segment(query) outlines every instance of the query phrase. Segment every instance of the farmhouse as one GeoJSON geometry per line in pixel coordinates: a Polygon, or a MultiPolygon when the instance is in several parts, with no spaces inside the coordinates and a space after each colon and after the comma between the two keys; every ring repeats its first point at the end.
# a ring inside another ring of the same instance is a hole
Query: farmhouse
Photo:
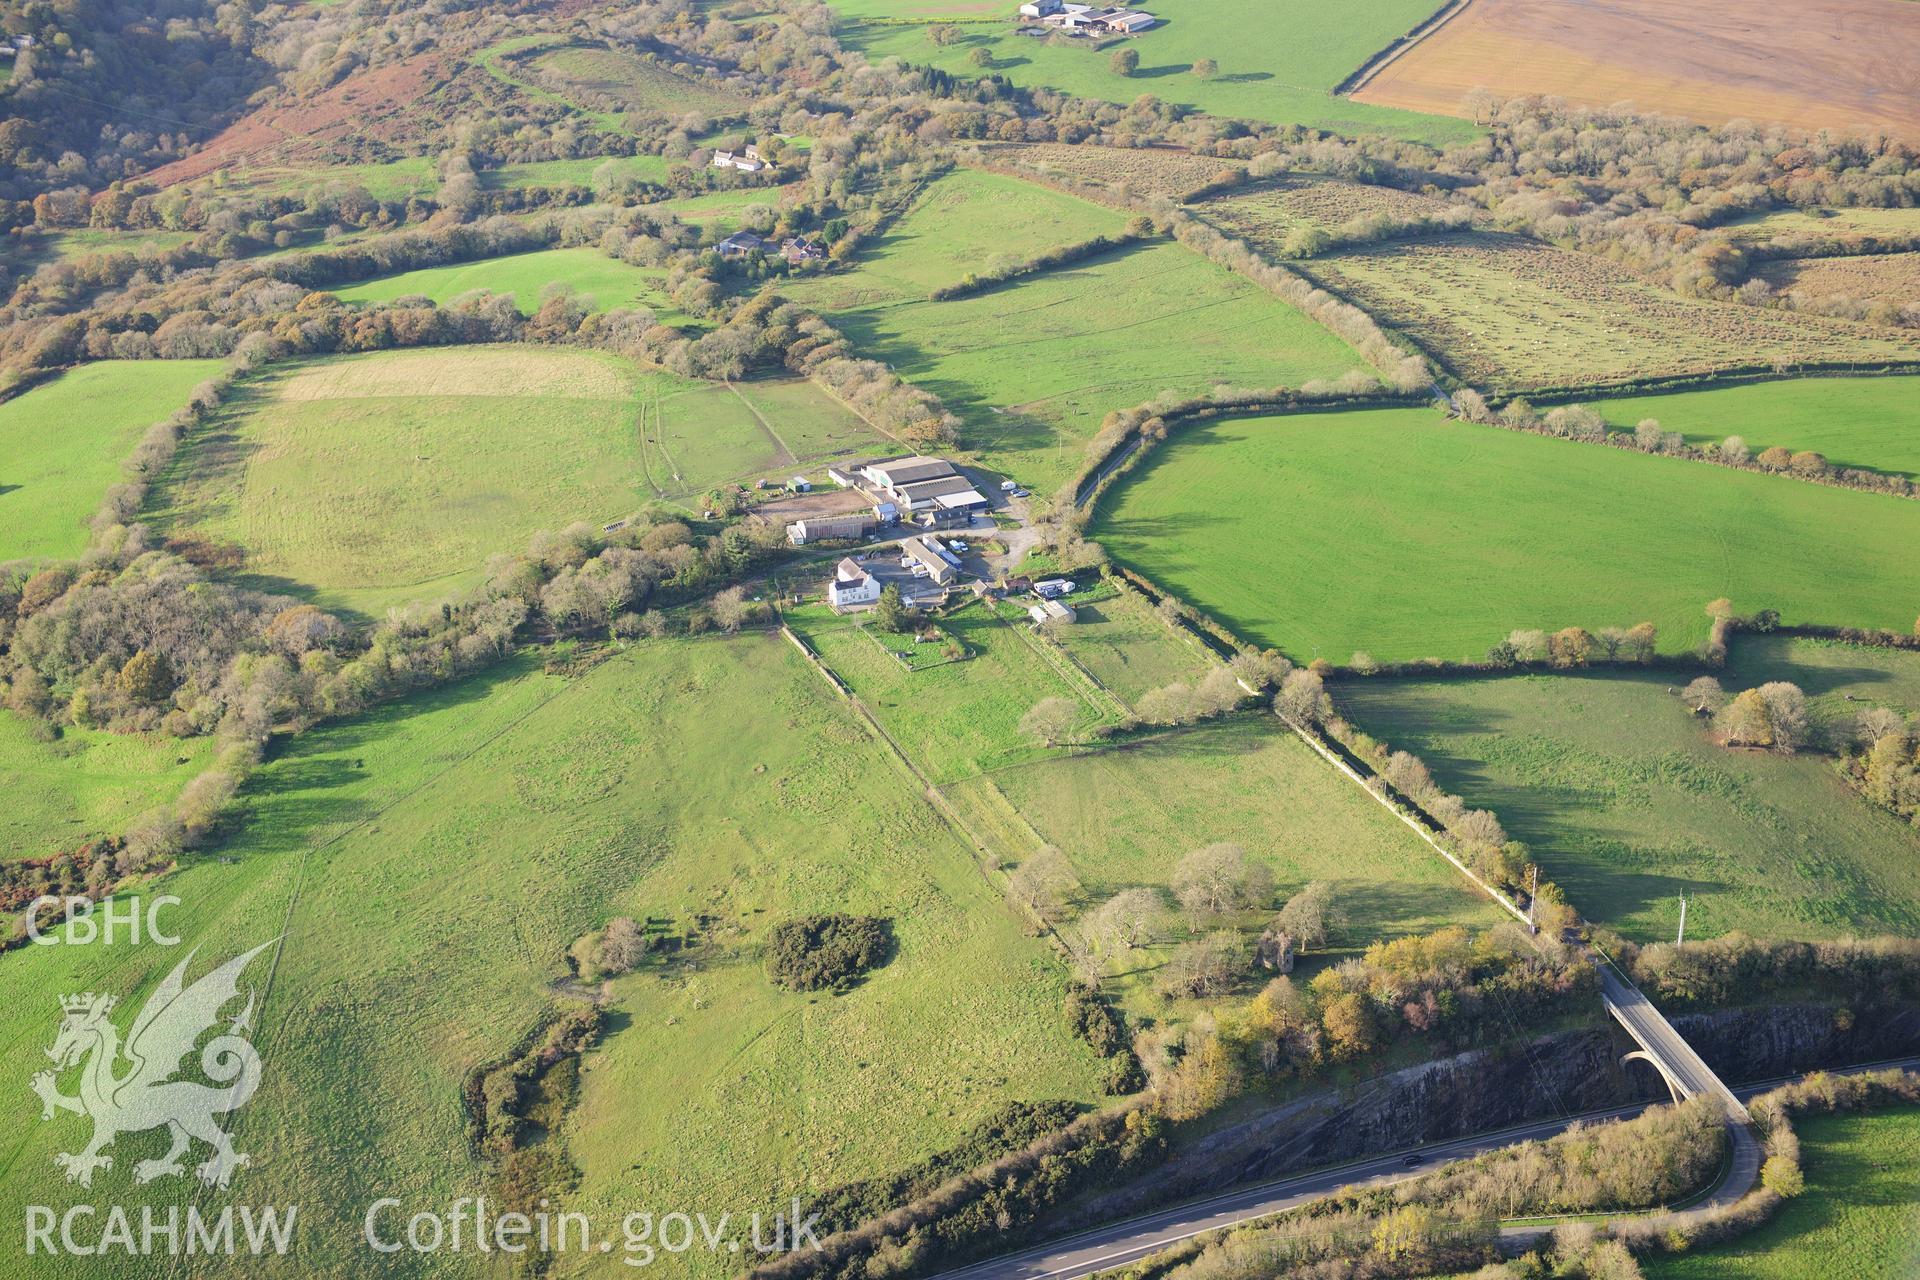
{"type": "Polygon", "coordinates": [[[709,163],[713,167],[731,168],[746,172],[757,172],[766,167],[766,163],[755,146],[750,145],[738,152],[727,150],[715,150],[709,163]]]}
{"type": "Polygon", "coordinates": [[[732,260],[745,257],[755,252],[765,252],[769,244],[766,239],[750,231],[739,231],[719,242],[715,247],[717,253],[724,259],[732,260]]]}
{"type": "Polygon", "coordinates": [[[915,536],[901,543],[901,566],[942,586],[952,583],[958,575],[960,564],[958,557],[934,539],[926,536],[915,536]]]}
{"type": "Polygon", "coordinates": [[[780,252],[783,258],[791,265],[797,265],[804,262],[824,260],[827,255],[825,247],[815,240],[797,237],[791,237],[781,244],[780,252]]]}
{"type": "Polygon", "coordinates": [[[1056,599],[1048,598],[1040,601],[1028,608],[1029,615],[1036,624],[1057,623],[1071,624],[1077,620],[1076,610],[1056,599]]]}
{"type": "Polygon", "coordinates": [[[879,579],[851,557],[839,560],[834,581],[829,585],[827,593],[830,605],[837,609],[856,605],[871,604],[879,599],[882,589],[879,579]]]}
{"type": "Polygon", "coordinates": [[[803,545],[824,540],[861,538],[874,527],[875,521],[872,516],[862,513],[855,513],[803,519],[787,526],[787,535],[792,545],[803,545]]]}

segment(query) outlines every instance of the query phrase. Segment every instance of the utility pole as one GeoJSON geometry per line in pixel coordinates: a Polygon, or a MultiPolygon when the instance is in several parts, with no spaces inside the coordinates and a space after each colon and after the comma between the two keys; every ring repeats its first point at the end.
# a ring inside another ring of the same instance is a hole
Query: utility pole
{"type": "Polygon", "coordinates": [[[1538,928],[1535,916],[1535,909],[1537,901],[1537,877],[1538,869],[1537,864],[1529,864],[1529,890],[1528,921],[1531,932],[1537,934],[1538,928]]]}
{"type": "Polygon", "coordinates": [[[1683,944],[1686,920],[1686,911],[1687,901],[1683,890],[1680,896],[1680,908],[1679,927],[1676,939],[1676,945],[1683,944]]]}

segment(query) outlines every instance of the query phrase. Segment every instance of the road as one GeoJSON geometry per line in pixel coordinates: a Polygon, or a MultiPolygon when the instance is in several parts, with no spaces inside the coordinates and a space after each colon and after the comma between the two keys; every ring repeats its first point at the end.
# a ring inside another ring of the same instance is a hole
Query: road
{"type": "MultiPolygon", "coordinates": [[[[1629,1118],[1644,1112],[1646,1105],[1632,1105],[1444,1141],[1235,1190],[1116,1223],[936,1276],[934,1280],[1075,1280],[1126,1265],[1192,1237],[1278,1214],[1335,1193],[1376,1188],[1417,1177],[1438,1165],[1526,1141],[1551,1138],[1575,1124],[1629,1118]]],[[[1734,1160],[1718,1187],[1698,1208],[1705,1209],[1740,1198],[1757,1178],[1760,1148],[1746,1125],[1733,1125],[1734,1160]]],[[[1544,1233],[1544,1227],[1515,1225],[1502,1230],[1503,1239],[1521,1243],[1544,1233]]],[[[1742,1086],[1738,1096],[1750,1098],[1801,1077],[1785,1077],[1742,1086]]],[[[1920,1058],[1864,1065],[1846,1070],[1920,1069],[1920,1058]]]]}

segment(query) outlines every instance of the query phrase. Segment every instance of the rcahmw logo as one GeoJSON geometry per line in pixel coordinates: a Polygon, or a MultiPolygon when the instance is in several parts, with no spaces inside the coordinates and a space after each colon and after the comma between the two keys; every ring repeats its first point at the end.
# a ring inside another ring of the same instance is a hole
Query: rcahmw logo
{"type": "MultiPolygon", "coordinates": [[[[136,1161],[131,1171],[135,1184],[183,1176],[196,1141],[208,1151],[194,1171],[204,1186],[224,1190],[252,1157],[236,1150],[221,1120],[247,1104],[259,1087],[263,1065],[250,1040],[256,1000],[250,991],[243,1009],[201,1045],[202,1038],[220,1022],[223,1009],[239,997],[239,978],[272,941],[230,960],[189,985],[184,980],[192,952],[173,969],[144,1004],[123,1037],[111,1018],[115,998],[91,993],[62,997],[62,1021],[47,1056],[55,1066],[32,1077],[31,1086],[42,1102],[42,1120],[51,1121],[63,1110],[93,1120],[93,1136],[80,1150],[56,1153],[54,1162],[69,1183],[92,1188],[97,1174],[114,1169],[114,1157],[106,1152],[118,1136],[165,1128],[170,1144],[163,1157],[136,1161]],[[60,1092],[59,1076],[77,1069],[76,1094],[60,1092]],[[192,1056],[208,1083],[182,1077],[192,1056]]],[[[84,1255],[108,1252],[284,1252],[292,1236],[298,1206],[260,1210],[238,1207],[239,1234],[235,1236],[235,1206],[213,1211],[142,1208],[135,1215],[121,1206],[76,1205],[59,1214],[49,1206],[27,1207],[27,1251],[84,1255]]]]}

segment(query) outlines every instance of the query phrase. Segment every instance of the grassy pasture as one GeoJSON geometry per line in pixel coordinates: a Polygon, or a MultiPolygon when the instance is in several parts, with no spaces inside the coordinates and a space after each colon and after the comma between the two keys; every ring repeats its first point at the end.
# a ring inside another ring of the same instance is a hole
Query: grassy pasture
{"type": "Polygon", "coordinates": [[[1107,584],[1096,584],[1091,591],[1077,591],[1070,601],[1078,614],[1076,622],[1060,633],[1061,644],[1108,690],[1131,706],[1148,691],[1178,681],[1197,682],[1216,664],[1214,658],[1198,643],[1161,620],[1139,595],[1107,584]]]}
{"type": "Polygon", "coordinates": [[[1340,663],[1360,649],[1381,660],[1478,659],[1513,628],[1657,624],[1662,652],[1688,651],[1706,636],[1705,602],[1725,595],[1744,611],[1773,606],[1789,620],[1906,629],[1912,625],[1911,548],[1920,544],[1920,505],[1901,499],[1443,420],[1430,411],[1409,409],[1223,420],[1183,429],[1104,499],[1091,533],[1114,555],[1220,619],[1245,639],[1279,647],[1300,662],[1319,655],[1340,663]]]}
{"type": "Polygon", "coordinates": [[[982,143],[981,152],[989,161],[1012,162],[1038,167],[1065,178],[1112,187],[1124,185],[1138,195],[1179,198],[1214,181],[1221,173],[1244,168],[1238,161],[1159,148],[1047,143],[982,143]]]}
{"type": "Polygon", "coordinates": [[[588,247],[557,248],[403,272],[335,290],[335,295],[350,303],[386,303],[405,296],[424,295],[440,304],[477,289],[512,295],[521,314],[531,314],[540,306],[542,291],[550,284],[564,284],[591,300],[596,311],[641,303],[670,323],[681,316],[664,293],[665,269],[633,266],[588,247]]]}
{"type": "Polygon", "coordinates": [[[612,165],[613,171],[621,176],[659,181],[665,178],[670,163],[663,156],[639,155],[618,157],[596,156],[509,164],[496,169],[483,170],[479,175],[483,186],[492,189],[569,185],[592,186],[596,175],[603,166],[612,165]]]}
{"type": "MultiPolygon", "coordinates": [[[[783,641],[760,636],[647,646],[567,682],[522,665],[302,737],[248,786],[248,821],[221,852],[160,884],[185,900],[176,917],[211,957],[287,934],[261,1023],[262,1093],[238,1120],[237,1141],[260,1158],[237,1182],[255,1202],[301,1204],[301,1252],[285,1260],[210,1266],[205,1275],[313,1276],[364,1266],[359,1217],[378,1194],[437,1204],[481,1189],[457,1095],[466,1070],[507,1050],[545,1004],[569,942],[613,913],[712,917],[687,967],[624,979],[616,990],[612,1034],[586,1063],[578,1122],[567,1133],[584,1176],[579,1202],[616,1211],[679,1203],[692,1187],[713,1212],[770,1209],[777,1200],[916,1159],[952,1141],[1007,1096],[1092,1098],[1096,1064],[1059,1019],[1063,975],[1039,943],[1024,937],[973,863],[815,673],[783,641]],[[898,956],[844,998],[779,993],[762,976],[758,949],[768,927],[793,912],[867,910],[894,918],[898,956]]],[[[56,995],[83,990],[143,991],[178,958],[160,948],[38,948],[7,956],[10,999],[0,1040],[4,1068],[25,1081],[57,1021],[56,995]]],[[[77,1124],[15,1126],[0,1156],[0,1208],[67,1203],[90,1194],[59,1182],[50,1154],[76,1140],[77,1124]]],[[[169,1182],[136,1189],[124,1170],[159,1147],[151,1136],[122,1139],[107,1193],[130,1205],[183,1195],[169,1182]]],[[[392,1274],[468,1274],[471,1256],[403,1257],[392,1274]]]]}
{"type": "Polygon", "coordinates": [[[432,156],[421,156],[371,163],[297,167],[274,163],[257,164],[245,163],[217,171],[204,180],[218,189],[276,193],[316,190],[334,183],[362,187],[376,199],[384,201],[403,200],[413,195],[431,196],[440,185],[432,156]]]}
{"type": "Polygon", "coordinates": [[[836,311],[924,299],[930,291],[988,267],[1024,261],[1044,251],[1124,229],[1125,214],[1029,182],[976,170],[957,170],[928,186],[914,206],[862,253],[857,267],[849,272],[792,282],[782,292],[827,310],[836,311]]]}
{"type": "Polygon", "coordinates": [[[1027,619],[1008,604],[999,618],[983,603],[969,603],[940,620],[940,626],[973,652],[969,659],[910,672],[890,651],[911,648],[912,637],[874,633],[853,618],[837,616],[819,605],[787,614],[788,624],[811,643],[824,661],[872,711],[907,756],[937,783],[950,783],[999,766],[1046,754],[1017,731],[1018,722],[1034,704],[1047,697],[1063,697],[1080,704],[1082,732],[1115,717],[1113,708],[1069,668],[1063,670],[1022,631],[1027,619]]]}
{"type": "Polygon", "coordinates": [[[1807,1189],[1756,1230],[1727,1243],[1683,1255],[1649,1257],[1643,1265],[1648,1280],[1794,1280],[1816,1276],[1838,1280],[1905,1280],[1920,1272],[1920,1211],[1916,1211],[1912,1189],[1920,1179],[1920,1111],[1910,1108],[1877,1113],[1803,1116],[1794,1122],[1802,1147],[1807,1189]]]}
{"type": "Polygon", "coordinates": [[[1740,240],[1765,240],[1787,235],[1829,237],[1920,233],[1920,209],[1860,207],[1810,210],[1786,209],[1753,215],[1726,224],[1726,229],[1740,240]]]}
{"type": "MultiPolygon", "coordinates": [[[[1304,958],[1302,976],[1374,941],[1458,923],[1481,928],[1499,923],[1500,911],[1403,826],[1266,715],[1249,715],[1128,744],[994,770],[944,788],[947,796],[983,830],[999,832],[1018,858],[1045,842],[1066,852],[1080,885],[1072,906],[1082,913],[1093,911],[1116,891],[1139,886],[1169,889],[1176,865],[1189,851],[1216,841],[1235,842],[1274,871],[1276,905],[1311,880],[1329,881],[1348,920],[1329,952],[1304,958]]],[[[1185,925],[1178,922],[1153,944],[1103,957],[1125,1002],[1136,1016],[1158,1019],[1198,1010],[1193,1001],[1171,1006],[1153,990],[1154,977],[1185,925]]],[[[1256,931],[1271,918],[1263,910],[1230,922],[1256,931]]]]}
{"type": "Polygon", "coordinates": [[[1416,339],[1467,382],[1497,389],[1606,383],[1734,369],[1760,369],[1775,363],[1879,362],[1920,358],[1920,336],[1863,324],[1764,309],[1693,301],[1657,288],[1593,255],[1573,253],[1507,234],[1474,233],[1375,246],[1302,264],[1303,272],[1416,339]]]}
{"type": "Polygon", "coordinates": [[[120,465],[149,426],[185,406],[192,389],[222,368],[216,360],[99,361],[83,365],[0,405],[0,560],[66,557],[78,554],[87,543],[86,520],[97,510],[109,487],[121,480],[120,465]]]}
{"type": "Polygon", "coordinates": [[[271,586],[309,595],[324,605],[375,614],[390,604],[454,593],[475,579],[489,553],[518,548],[535,531],[581,519],[604,521],[630,512],[642,498],[637,429],[637,370],[615,357],[573,350],[502,347],[387,352],[303,362],[256,378],[209,427],[189,439],[151,500],[151,513],[170,529],[244,547],[247,573],[271,586]]]}
{"type": "Polygon", "coordinates": [[[1285,238],[1286,233],[1297,228],[1317,228],[1331,232],[1352,219],[1380,214],[1403,218],[1437,214],[1449,207],[1445,202],[1429,196],[1386,187],[1326,178],[1289,177],[1205,201],[1198,207],[1203,215],[1226,231],[1257,246],[1272,246],[1285,238]]]}
{"type": "Polygon", "coordinates": [[[1741,635],[1733,645],[1729,664],[1730,678],[1743,688],[1781,679],[1798,684],[1808,696],[1815,720],[1843,721],[1852,718],[1866,706],[1888,706],[1910,714],[1920,714],[1920,654],[1812,638],[1775,635],[1741,635]]]}
{"type": "Polygon", "coordinates": [[[453,595],[476,580],[488,554],[520,548],[538,529],[619,518],[651,497],[685,498],[732,479],[784,474],[797,463],[873,447],[877,437],[808,383],[749,383],[738,390],[637,369],[615,356],[569,349],[513,346],[384,352],[301,362],[256,378],[219,418],[188,442],[151,500],[150,512],[170,529],[245,549],[245,572],[262,585],[312,597],[324,605],[372,615],[392,605],[453,595]]]}
{"type": "Polygon", "coordinates": [[[1754,273],[1778,291],[1821,297],[1845,297],[1868,303],[1886,303],[1898,307],[1920,301],[1920,252],[1839,257],[1786,259],[1764,264],[1754,273]]]}
{"type": "Polygon", "coordinates": [[[947,302],[920,302],[856,312],[841,319],[842,326],[863,352],[893,365],[902,376],[939,395],[964,420],[964,442],[988,464],[1044,491],[1071,475],[1105,414],[1166,391],[1200,393],[1219,383],[1246,386],[1297,385],[1315,377],[1333,377],[1363,364],[1350,347],[1304,316],[1246,281],[1175,244],[1161,242],[1027,278],[1017,285],[947,302]]]}
{"type": "Polygon", "coordinates": [[[967,60],[973,49],[985,48],[993,60],[988,70],[1024,87],[1047,86],[1084,97],[1127,105],[1143,93],[1219,116],[1302,124],[1349,134],[1385,133],[1440,143],[1468,138],[1474,132],[1466,123],[1376,107],[1333,96],[1331,90],[1375,53],[1430,17],[1435,7],[1426,0],[1371,0],[1345,5],[1318,2],[1280,15],[1247,0],[1161,0],[1151,9],[1161,24],[1130,42],[1042,39],[1017,35],[1011,6],[984,7],[972,0],[935,0],[906,11],[886,0],[833,0],[840,40],[874,59],[896,56],[916,64],[933,64],[966,79],[981,74],[967,60]],[[1120,46],[1137,50],[1141,66],[1125,77],[1110,69],[1111,51],[1120,46]],[[942,47],[931,42],[928,27],[943,22],[960,23],[961,38],[942,47]],[[1190,66],[1204,56],[1217,60],[1220,73],[1209,80],[1193,75],[1190,66]]]}
{"type": "Polygon", "coordinates": [[[1792,379],[1730,386],[1707,390],[1595,401],[1594,406],[1616,425],[1630,426],[1649,416],[1696,444],[1717,442],[1732,434],[1742,436],[1755,454],[1770,446],[1819,451],[1835,464],[1920,477],[1920,377],[1893,377],[1792,379]]]}
{"type": "MultiPolygon", "coordinates": [[[[1738,929],[1757,936],[1808,938],[1863,933],[1920,931],[1920,890],[1912,873],[1920,854],[1920,834],[1857,797],[1822,757],[1731,751],[1716,745],[1670,690],[1682,681],[1668,673],[1573,675],[1533,675],[1472,681],[1360,681],[1342,685],[1335,695],[1353,722],[1378,738],[1423,757],[1442,786],[1496,813],[1586,916],[1643,942],[1673,937],[1681,891],[1689,897],[1688,936],[1707,937],[1738,929]]],[[[1748,686],[1738,670],[1723,677],[1730,690],[1748,686]]],[[[1779,663],[1764,678],[1794,677],[1779,663]]]]}
{"type": "Polygon", "coordinates": [[[698,112],[712,116],[726,116],[740,111],[747,103],[740,95],[706,78],[688,78],[630,51],[582,44],[552,49],[525,57],[521,64],[533,80],[589,111],[606,111],[608,104],[616,104],[619,111],[654,111],[676,115],[698,112]]]}
{"type": "Polygon", "coordinates": [[[52,743],[32,739],[23,720],[10,713],[0,713],[0,792],[9,798],[0,811],[0,860],[46,857],[102,836],[117,835],[146,811],[171,801],[205,763],[211,739],[178,740],[111,734],[70,726],[52,743]]]}

